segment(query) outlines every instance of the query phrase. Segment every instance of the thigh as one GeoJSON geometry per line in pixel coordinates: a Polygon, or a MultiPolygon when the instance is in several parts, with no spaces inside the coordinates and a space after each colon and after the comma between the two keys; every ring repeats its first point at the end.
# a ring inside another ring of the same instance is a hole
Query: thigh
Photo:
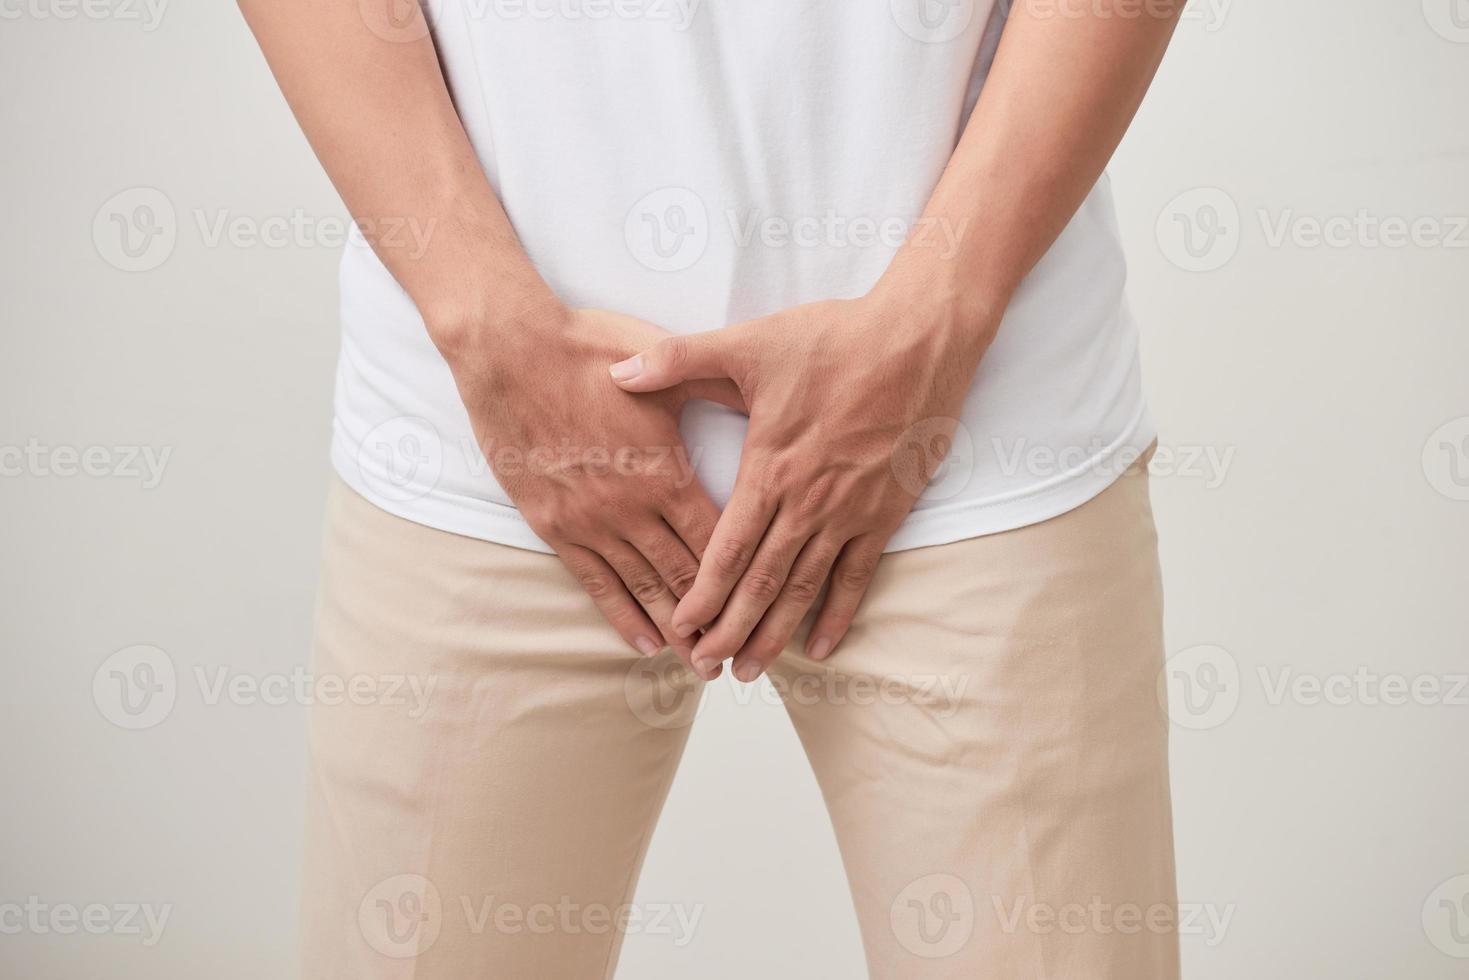
{"type": "Polygon", "coordinates": [[[386,514],[338,483],[330,496],[313,654],[316,697],[309,718],[310,774],[302,920],[305,980],[375,980],[379,978],[554,977],[602,978],[612,973],[640,863],[692,721],[699,693],[693,676],[669,653],[647,661],[627,649],[555,557],[439,532],[386,514]]]}
{"type": "Polygon", "coordinates": [[[1091,502],[1058,518],[1012,532],[884,556],[857,623],[836,655],[821,665],[788,652],[775,673],[829,806],[851,883],[873,980],[998,977],[1080,980],[1166,980],[1177,976],[1174,873],[1167,761],[1167,724],[1154,692],[1162,658],[1160,582],[1145,470],[1139,465],[1091,502]]]}

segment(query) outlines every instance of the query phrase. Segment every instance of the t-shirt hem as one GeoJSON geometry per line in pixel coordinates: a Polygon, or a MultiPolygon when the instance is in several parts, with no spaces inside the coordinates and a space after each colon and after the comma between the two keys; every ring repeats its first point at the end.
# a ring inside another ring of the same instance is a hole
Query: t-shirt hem
{"type": "MultiPolygon", "coordinates": [[[[946,544],[1003,532],[1043,522],[1081,506],[1108,488],[1146,451],[1157,435],[1145,406],[1138,411],[1126,431],[1088,459],[1036,485],[1009,494],[927,508],[911,513],[890,539],[883,552],[888,553],[946,544]]],[[[403,519],[448,533],[545,554],[556,553],[537,536],[514,508],[485,499],[468,497],[435,488],[409,499],[391,499],[375,491],[365,477],[355,455],[335,432],[330,453],[335,472],[351,489],[383,511],[403,519]]]]}

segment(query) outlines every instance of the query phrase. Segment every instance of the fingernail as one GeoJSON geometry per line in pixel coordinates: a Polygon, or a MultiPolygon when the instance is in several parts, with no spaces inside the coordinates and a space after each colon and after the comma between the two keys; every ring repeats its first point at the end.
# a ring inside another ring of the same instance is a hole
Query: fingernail
{"type": "Polygon", "coordinates": [[[831,651],[832,643],[830,639],[826,637],[819,637],[812,645],[808,655],[810,659],[819,661],[828,656],[831,651]]]}
{"type": "Polygon", "coordinates": [[[697,625],[690,623],[684,624],[676,624],[674,627],[675,634],[680,637],[687,637],[697,630],[697,625]]]}
{"type": "Polygon", "coordinates": [[[742,664],[735,669],[736,676],[741,682],[750,683],[757,679],[762,673],[764,669],[763,665],[759,661],[751,660],[742,664]]]}
{"type": "Polygon", "coordinates": [[[612,378],[616,381],[625,381],[633,379],[641,373],[643,366],[643,355],[637,355],[633,357],[614,364],[609,369],[612,378]]]}
{"type": "Polygon", "coordinates": [[[720,661],[712,659],[699,660],[693,661],[695,667],[701,675],[711,678],[720,667],[720,661]]]}
{"type": "Polygon", "coordinates": [[[660,645],[648,637],[644,636],[635,637],[634,643],[638,650],[646,656],[651,657],[657,654],[661,648],[660,645]]]}

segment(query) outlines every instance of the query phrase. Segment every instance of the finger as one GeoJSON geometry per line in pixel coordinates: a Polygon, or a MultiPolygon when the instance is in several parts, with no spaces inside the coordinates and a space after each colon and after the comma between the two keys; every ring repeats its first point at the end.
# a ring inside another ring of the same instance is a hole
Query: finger
{"type": "Polygon", "coordinates": [[[885,541],[872,535],[865,535],[847,542],[833,568],[826,598],[808,636],[805,653],[813,660],[823,660],[831,654],[848,630],[873,576],[885,541]]]}
{"type": "Polygon", "coordinates": [[[697,575],[698,560],[688,546],[670,526],[660,519],[629,537],[628,544],[644,557],[665,585],[675,601],[668,611],[670,623],[673,608],[677,600],[689,591],[697,575]]]}
{"type": "Polygon", "coordinates": [[[842,541],[834,535],[819,535],[807,542],[794,563],[778,598],[766,613],[734,658],[732,668],[737,679],[749,683],[759,677],[781,653],[818,596],[840,553],[842,541]]]}
{"type": "Polygon", "coordinates": [[[635,649],[646,656],[653,656],[665,645],[659,638],[660,632],[633,598],[614,569],[596,553],[577,545],[563,545],[555,548],[559,556],[619,635],[635,649]]]}
{"type": "Polygon", "coordinates": [[[687,636],[711,623],[720,612],[735,585],[744,574],[776,511],[776,503],[755,488],[754,480],[737,478],[736,488],[729,503],[719,518],[701,560],[695,584],[679,603],[673,618],[674,628],[678,635],[687,636]]]}
{"type": "Polygon", "coordinates": [[[702,333],[667,337],[637,355],[612,365],[609,370],[614,381],[625,390],[639,392],[662,390],[686,381],[724,378],[729,377],[726,360],[727,346],[730,340],[729,327],[702,333]]]}
{"type": "Polygon", "coordinates": [[[789,521],[784,523],[778,514],[761,541],[747,569],[735,586],[718,617],[694,646],[692,661],[697,669],[707,671],[739,651],[781,593],[796,559],[809,538],[806,532],[797,530],[789,521]]]}
{"type": "MultiPolygon", "coordinates": [[[[663,519],[683,541],[698,561],[702,561],[720,517],[720,511],[701,485],[694,485],[670,499],[664,506],[663,519]]],[[[695,478],[690,470],[688,477],[692,482],[695,478]]]]}
{"type": "Polygon", "coordinates": [[[728,379],[689,380],[685,386],[688,397],[716,402],[748,416],[749,410],[742,392],[734,382],[728,379]]]}
{"type": "Polygon", "coordinates": [[[687,662],[691,662],[691,643],[673,633],[671,619],[677,600],[662,577],[638,549],[625,541],[613,540],[597,546],[604,560],[611,566],[633,598],[655,625],[662,638],[658,644],[659,649],[665,646],[673,647],[676,653],[687,662]]]}

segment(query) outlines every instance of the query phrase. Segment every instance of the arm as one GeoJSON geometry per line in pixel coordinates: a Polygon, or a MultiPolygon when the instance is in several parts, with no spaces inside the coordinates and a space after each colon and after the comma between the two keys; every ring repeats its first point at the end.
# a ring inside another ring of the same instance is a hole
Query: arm
{"type": "MultiPolygon", "coordinates": [[[[365,22],[359,0],[240,0],[240,5],[307,137],[352,214],[381,259],[416,304],[431,337],[450,367],[479,441],[499,480],[538,535],[555,549],[627,642],[648,655],[676,639],[669,622],[676,601],[691,581],[719,512],[687,468],[676,462],[603,464],[623,450],[684,449],[677,430],[678,413],[694,388],[675,389],[665,398],[644,403],[605,384],[605,365],[655,341],[664,333],[648,323],[602,311],[569,310],[560,303],[526,256],[476,156],[453,105],[419,7],[410,5],[417,21],[389,34],[365,22]],[[372,229],[399,226],[406,220],[415,228],[414,244],[372,236],[372,229]],[[505,446],[520,450],[513,472],[501,467],[505,446]],[[583,449],[583,457],[569,460],[556,449],[568,445],[583,449]]],[[[738,404],[728,387],[699,389],[699,395],[738,404]]]]}
{"type": "Polygon", "coordinates": [[[811,304],[706,334],[667,339],[612,371],[625,391],[654,391],[691,378],[731,378],[743,393],[752,417],[734,495],[721,517],[693,587],[676,608],[674,629],[689,632],[714,622],[694,647],[694,665],[707,672],[731,656],[737,678],[753,681],[778,655],[830,575],[828,595],[808,637],[806,652],[816,660],[827,656],[846,633],[886,542],[912,508],[939,459],[926,458],[923,473],[895,474],[902,434],[919,421],[947,436],[1014,290],[1059,235],[1091,189],[1120,140],[1154,75],[1184,4],[1179,0],[1139,6],[1115,0],[1099,9],[1045,0],[1017,0],[975,111],[923,215],[952,229],[983,228],[985,233],[962,236],[952,256],[911,241],[900,250],[875,288],[862,299],[811,304]]]}

